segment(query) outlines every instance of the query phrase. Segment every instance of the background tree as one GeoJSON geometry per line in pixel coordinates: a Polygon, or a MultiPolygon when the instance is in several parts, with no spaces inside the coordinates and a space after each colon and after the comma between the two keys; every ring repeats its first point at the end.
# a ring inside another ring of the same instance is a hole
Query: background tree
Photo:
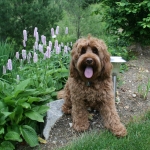
{"type": "MultiPolygon", "coordinates": [[[[99,18],[101,17],[99,16],[92,16],[92,12],[94,8],[93,6],[92,8],[92,4],[95,4],[99,2],[101,0],[78,0],[74,1],[70,0],[66,0],[65,2],[64,0],[64,7],[67,13],[69,20],[74,28],[75,28],[75,33],[76,38],[78,38],[89,33],[93,33],[92,29],[96,29],[97,27],[97,31],[98,30],[97,26],[96,28],[95,27],[97,23],[101,21],[99,18]],[[97,17],[97,22],[96,20],[97,17]],[[93,25],[95,26],[92,26],[93,25]],[[90,31],[87,31],[88,30],[90,31]]],[[[97,6],[99,6],[98,4],[97,6]]]]}
{"type": "Polygon", "coordinates": [[[57,4],[55,0],[43,0],[45,1],[37,0],[4,0],[6,1],[0,0],[0,37],[2,40],[6,40],[6,38],[14,39],[17,43],[22,44],[22,32],[25,28],[28,32],[28,36],[33,36],[33,32],[35,27],[38,27],[38,29],[40,33],[45,35],[49,34],[50,36],[50,28],[55,26],[57,21],[61,19],[62,17],[62,9],[59,1],[57,4]]]}
{"type": "Polygon", "coordinates": [[[143,43],[145,44],[149,42],[150,24],[150,1],[148,0],[142,0],[144,1],[138,0],[126,0],[122,1],[122,0],[115,1],[109,0],[105,0],[104,2],[108,7],[106,17],[107,22],[108,26],[110,32],[114,34],[119,34],[121,38],[122,37],[126,39],[126,40],[138,43],[143,43]],[[122,30],[122,32],[118,32],[118,29],[122,29],[120,31],[122,30]]]}

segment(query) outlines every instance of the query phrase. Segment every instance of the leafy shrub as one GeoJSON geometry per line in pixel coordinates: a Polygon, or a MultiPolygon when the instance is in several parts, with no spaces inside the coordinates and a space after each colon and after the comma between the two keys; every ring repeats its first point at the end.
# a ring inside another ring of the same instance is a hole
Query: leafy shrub
{"type": "Polygon", "coordinates": [[[30,127],[32,126],[34,121],[39,122],[44,122],[43,117],[44,117],[47,110],[48,110],[48,106],[45,106],[46,102],[49,102],[50,97],[49,94],[55,90],[54,88],[50,88],[45,91],[40,91],[36,89],[31,87],[33,83],[31,78],[29,78],[25,80],[16,85],[14,84],[12,85],[1,79],[0,82],[0,111],[1,109],[0,116],[0,149],[6,149],[6,147],[11,150],[14,149],[13,142],[21,142],[24,140],[32,147],[38,145],[38,139],[37,134],[34,128],[30,127]]]}
{"type": "Polygon", "coordinates": [[[114,34],[118,34],[121,37],[131,42],[143,43],[147,43],[149,38],[150,26],[149,22],[150,20],[150,16],[149,12],[150,8],[150,4],[149,0],[139,1],[138,2],[135,0],[126,0],[122,1],[122,0],[117,1],[105,0],[104,2],[108,7],[107,9],[106,20],[108,24],[109,31],[114,34]],[[119,29],[123,30],[121,31],[123,32],[118,32],[119,29]]]}
{"type": "Polygon", "coordinates": [[[22,53],[18,52],[15,58],[11,61],[12,63],[9,62],[5,63],[7,70],[5,74],[4,72],[1,79],[0,77],[0,110],[1,108],[0,117],[0,149],[7,148],[13,150],[16,142],[21,142],[24,140],[32,147],[38,145],[38,139],[37,134],[39,130],[39,123],[44,122],[43,118],[45,117],[48,109],[47,104],[51,101],[56,99],[56,92],[63,88],[69,73],[68,68],[70,57],[69,46],[62,46],[58,48],[58,41],[55,39],[53,39],[51,44],[55,47],[51,47],[40,41],[38,42],[44,47],[41,52],[39,44],[36,49],[34,43],[34,49],[26,51],[27,50],[22,50],[22,53]],[[48,55],[48,49],[50,50],[48,55]],[[11,67],[8,66],[11,65],[11,67]]]}

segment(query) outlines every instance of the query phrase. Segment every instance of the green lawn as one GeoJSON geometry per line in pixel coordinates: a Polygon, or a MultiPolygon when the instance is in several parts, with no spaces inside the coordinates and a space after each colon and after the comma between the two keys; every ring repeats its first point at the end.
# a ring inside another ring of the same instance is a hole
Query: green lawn
{"type": "Polygon", "coordinates": [[[139,117],[137,117],[131,122],[127,125],[128,134],[126,137],[122,138],[118,138],[112,135],[110,132],[106,131],[98,133],[99,132],[95,132],[89,133],[91,134],[86,133],[81,137],[78,139],[74,141],[67,146],[63,148],[58,149],[61,150],[150,150],[150,111],[143,116],[139,117]]]}

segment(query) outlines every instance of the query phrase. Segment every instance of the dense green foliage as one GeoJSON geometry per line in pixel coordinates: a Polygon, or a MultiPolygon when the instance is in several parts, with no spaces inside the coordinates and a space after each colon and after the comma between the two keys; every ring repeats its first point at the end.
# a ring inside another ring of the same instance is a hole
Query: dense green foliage
{"type": "Polygon", "coordinates": [[[136,0],[120,0],[116,2],[117,1],[107,0],[104,1],[108,8],[107,7],[106,19],[110,34],[117,34],[125,40],[132,42],[143,43],[149,43],[150,22],[150,1],[148,0],[142,0],[144,1],[136,0]]]}
{"type": "Polygon", "coordinates": [[[56,25],[55,23],[62,18],[62,9],[60,3],[60,2],[53,0],[46,0],[42,1],[38,0],[30,0],[26,1],[18,0],[4,0],[6,1],[0,0],[0,15],[1,13],[0,20],[0,33],[1,37],[0,38],[4,40],[8,37],[11,41],[14,40],[21,45],[22,45],[22,32],[25,28],[28,32],[28,36],[33,36],[33,31],[35,27],[38,27],[40,33],[44,35],[48,35],[50,32],[50,28],[56,25]]]}
{"type": "Polygon", "coordinates": [[[1,41],[0,44],[0,71],[1,69],[0,74],[0,78],[2,75],[3,65],[7,63],[9,57],[12,57],[14,54],[13,55],[14,51],[14,45],[7,42],[8,41],[5,42],[1,41]]]}
{"type": "MultiPolygon", "coordinates": [[[[62,89],[65,83],[68,76],[68,69],[70,57],[70,53],[69,50],[71,46],[69,42],[67,47],[64,45],[68,43],[66,43],[61,47],[61,51],[57,52],[56,45],[57,40],[55,39],[51,41],[53,46],[50,52],[50,57],[46,55],[48,44],[48,41],[46,45],[42,44],[41,39],[39,42],[44,47],[42,52],[38,50],[34,50],[26,51],[26,57],[24,58],[22,53],[19,52],[19,56],[13,58],[12,64],[12,68],[10,71],[7,63],[3,61],[2,65],[6,65],[6,72],[1,75],[0,82],[0,110],[1,108],[0,117],[0,149],[4,148],[5,144],[7,144],[7,149],[11,150],[15,149],[16,142],[21,142],[24,140],[32,147],[38,145],[38,138],[37,134],[42,132],[40,128],[40,122],[44,123],[44,118],[49,107],[46,106],[49,102],[56,99],[56,92],[61,89],[62,89]],[[37,57],[35,62],[35,53],[37,57]],[[67,48],[67,51],[64,51],[65,48],[67,48]],[[29,57],[29,53],[32,55],[29,57]]],[[[5,46],[1,45],[1,50],[9,48],[9,44],[5,43],[5,46]]],[[[8,49],[7,53],[2,57],[7,56],[6,58],[7,60],[12,49],[8,49]]]]}
{"type": "Polygon", "coordinates": [[[37,129],[36,131],[37,126],[37,122],[44,122],[43,118],[48,108],[45,104],[49,101],[49,97],[45,97],[45,95],[54,91],[54,88],[49,89],[46,91],[40,91],[36,89],[30,88],[31,85],[34,84],[31,79],[32,78],[28,78],[28,79],[18,83],[17,86],[14,82],[14,84],[10,84],[6,82],[7,81],[1,79],[0,82],[0,110],[1,108],[0,117],[0,149],[3,149],[5,145],[6,148],[10,150],[14,149],[13,143],[16,142],[23,142],[23,138],[31,147],[38,145],[37,129]]]}

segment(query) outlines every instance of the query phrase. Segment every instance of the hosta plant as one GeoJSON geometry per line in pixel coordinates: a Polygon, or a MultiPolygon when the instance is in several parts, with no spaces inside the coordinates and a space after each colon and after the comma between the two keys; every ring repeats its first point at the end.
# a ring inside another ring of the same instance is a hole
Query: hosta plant
{"type": "Polygon", "coordinates": [[[21,81],[16,85],[7,83],[7,82],[2,79],[0,81],[0,150],[4,149],[11,150],[15,149],[15,146],[14,146],[16,142],[21,142],[25,140],[31,147],[38,145],[38,137],[36,132],[34,128],[36,127],[36,123],[39,122],[44,122],[43,118],[46,114],[47,109],[48,111],[48,106],[45,105],[51,100],[50,94],[55,90],[53,87],[42,91],[36,90],[38,89],[31,88],[32,84],[33,84],[31,78],[28,78],[27,80],[21,81]]]}

